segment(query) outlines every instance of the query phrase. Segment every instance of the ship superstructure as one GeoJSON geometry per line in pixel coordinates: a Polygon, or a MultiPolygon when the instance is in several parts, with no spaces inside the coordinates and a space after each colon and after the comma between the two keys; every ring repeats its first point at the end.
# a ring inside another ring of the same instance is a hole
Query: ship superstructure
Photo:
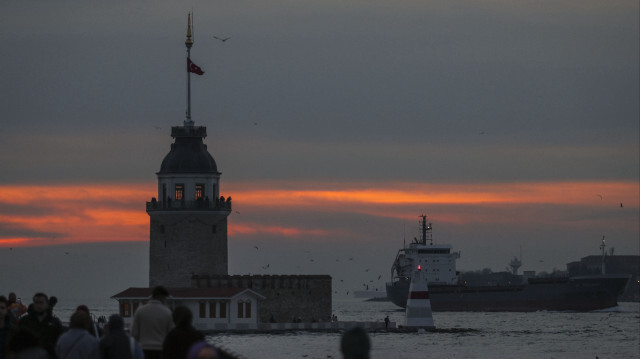
{"type": "Polygon", "coordinates": [[[432,224],[427,222],[427,215],[421,215],[421,239],[414,238],[408,247],[399,250],[393,263],[391,270],[392,285],[396,282],[405,282],[409,283],[414,270],[419,264],[423,269],[423,276],[425,276],[429,286],[436,285],[454,285],[458,284],[458,274],[456,270],[456,261],[460,256],[460,252],[453,252],[451,246],[447,244],[438,244],[434,243],[432,233],[432,224]]]}

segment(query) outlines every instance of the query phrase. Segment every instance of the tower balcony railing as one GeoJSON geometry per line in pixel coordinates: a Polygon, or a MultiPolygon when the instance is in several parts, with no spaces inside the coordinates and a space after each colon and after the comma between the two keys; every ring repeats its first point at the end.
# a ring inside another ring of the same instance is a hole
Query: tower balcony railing
{"type": "Polygon", "coordinates": [[[231,212],[231,197],[227,198],[221,197],[217,199],[211,200],[207,198],[187,201],[188,200],[173,200],[169,198],[167,201],[158,201],[153,197],[151,202],[146,202],[146,207],[147,211],[179,210],[191,210],[214,211],[222,211],[231,212]]]}

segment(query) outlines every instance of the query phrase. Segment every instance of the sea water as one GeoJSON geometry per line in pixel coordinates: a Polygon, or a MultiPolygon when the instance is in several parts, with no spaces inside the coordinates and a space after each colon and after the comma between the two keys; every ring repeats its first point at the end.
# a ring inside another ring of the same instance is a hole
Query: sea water
{"type": "MultiPolygon", "coordinates": [[[[424,333],[397,333],[375,332],[370,334],[372,344],[371,357],[376,358],[594,358],[640,358],[640,303],[621,303],[618,307],[593,312],[551,312],[543,311],[527,313],[497,312],[433,312],[436,328],[446,330],[424,333]]],[[[245,358],[295,358],[318,359],[341,358],[339,349],[340,333],[300,332],[281,334],[219,334],[208,336],[207,340],[245,358]]],[[[361,299],[334,299],[333,308],[340,321],[383,321],[385,316],[400,325],[404,324],[404,311],[389,302],[366,302],[361,299]]],[[[116,301],[94,301],[88,300],[83,303],[89,305],[94,315],[109,315],[117,311],[116,301]]],[[[66,305],[62,300],[56,308],[56,313],[63,321],[67,321],[75,306],[66,305]]]]}

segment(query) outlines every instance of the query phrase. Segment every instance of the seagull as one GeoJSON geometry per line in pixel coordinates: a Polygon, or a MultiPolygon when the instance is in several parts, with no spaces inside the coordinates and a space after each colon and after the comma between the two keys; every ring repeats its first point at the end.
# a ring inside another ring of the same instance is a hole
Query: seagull
{"type": "Polygon", "coordinates": [[[232,37],[221,38],[214,35],[213,38],[218,40],[222,42],[225,42],[231,38],[232,37]]]}
{"type": "Polygon", "coordinates": [[[258,246],[254,246],[255,249],[258,250],[258,246]]]}
{"type": "Polygon", "coordinates": [[[623,203],[620,203],[620,208],[623,208],[623,203]]]}
{"type": "Polygon", "coordinates": [[[601,194],[600,194],[596,194],[596,196],[598,196],[602,201],[603,197],[601,194]]]}

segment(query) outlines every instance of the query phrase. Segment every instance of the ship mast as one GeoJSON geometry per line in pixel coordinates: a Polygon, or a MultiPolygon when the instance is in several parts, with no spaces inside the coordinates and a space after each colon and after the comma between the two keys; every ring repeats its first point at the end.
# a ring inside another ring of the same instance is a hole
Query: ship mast
{"type": "Polygon", "coordinates": [[[606,256],[605,247],[605,238],[603,235],[602,240],[600,247],[602,254],[602,261],[601,274],[605,275],[605,254],[606,256]]]}
{"type": "Polygon", "coordinates": [[[426,220],[427,216],[423,214],[424,215],[418,216],[422,219],[421,224],[421,229],[422,233],[421,238],[421,243],[425,245],[428,239],[431,243],[431,245],[433,245],[433,241],[431,232],[432,226],[431,222],[427,224],[426,220]]]}

